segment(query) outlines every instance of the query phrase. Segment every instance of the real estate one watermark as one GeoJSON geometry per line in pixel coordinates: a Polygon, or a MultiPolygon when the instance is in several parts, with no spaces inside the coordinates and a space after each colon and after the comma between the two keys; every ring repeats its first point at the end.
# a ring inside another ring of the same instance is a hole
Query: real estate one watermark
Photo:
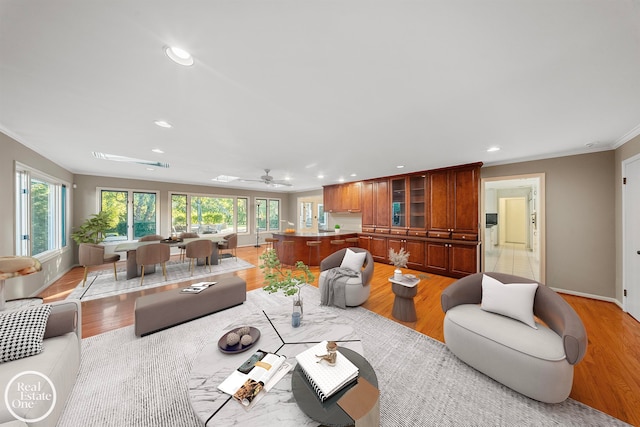
{"type": "Polygon", "coordinates": [[[36,371],[23,371],[12,378],[8,383],[4,391],[4,402],[9,412],[17,419],[24,422],[29,423],[39,422],[49,416],[55,407],[56,401],[56,390],[52,381],[45,375],[36,371]]]}

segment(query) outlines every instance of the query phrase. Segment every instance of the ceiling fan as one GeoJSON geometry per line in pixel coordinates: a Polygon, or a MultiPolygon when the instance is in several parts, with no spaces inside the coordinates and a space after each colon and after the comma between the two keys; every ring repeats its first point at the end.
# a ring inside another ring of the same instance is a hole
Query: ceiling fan
{"type": "Polygon", "coordinates": [[[261,182],[269,186],[273,187],[288,186],[292,186],[292,184],[284,180],[275,180],[270,174],[269,176],[270,169],[264,169],[266,175],[262,175],[259,179],[243,179],[240,181],[247,182],[261,182]]]}

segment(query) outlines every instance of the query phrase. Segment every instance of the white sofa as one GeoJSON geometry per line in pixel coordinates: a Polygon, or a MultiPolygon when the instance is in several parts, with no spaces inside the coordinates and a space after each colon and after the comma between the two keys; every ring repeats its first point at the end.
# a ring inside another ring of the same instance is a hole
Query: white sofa
{"type": "MultiPolygon", "coordinates": [[[[66,300],[51,303],[52,308],[46,326],[43,343],[43,351],[39,354],[7,362],[0,363],[0,384],[6,385],[18,374],[28,371],[35,371],[45,375],[54,385],[56,392],[56,402],[50,414],[40,421],[24,423],[14,417],[4,403],[4,398],[0,407],[0,427],[29,426],[46,427],[55,426],[65,406],[67,399],[73,388],[75,383],[80,364],[81,340],[81,306],[79,300],[66,300]]],[[[27,413],[23,417],[27,419],[36,419],[27,413]]]]}
{"type": "MultiPolygon", "coordinates": [[[[573,366],[583,358],[587,347],[587,335],[581,320],[571,306],[559,294],[539,283],[533,301],[533,313],[538,319],[535,329],[517,320],[480,309],[483,273],[477,273],[456,281],[441,293],[442,310],[446,313],[444,321],[444,336],[446,345],[456,356],[469,365],[510,388],[533,399],[548,403],[558,403],[564,401],[571,392],[573,377],[573,366]]],[[[505,284],[518,283],[538,283],[530,279],[498,273],[484,273],[505,284]]]]}

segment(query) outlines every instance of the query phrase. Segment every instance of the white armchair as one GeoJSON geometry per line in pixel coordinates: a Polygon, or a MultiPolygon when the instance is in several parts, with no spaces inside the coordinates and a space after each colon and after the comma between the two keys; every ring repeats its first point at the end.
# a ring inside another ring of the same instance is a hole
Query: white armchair
{"type": "Polygon", "coordinates": [[[370,284],[374,270],[374,261],[372,256],[367,250],[355,247],[351,248],[346,248],[338,250],[321,261],[320,266],[320,275],[318,283],[322,295],[325,288],[328,284],[328,279],[329,270],[340,267],[347,251],[348,250],[358,253],[366,253],[364,263],[357,277],[343,277],[337,280],[345,281],[345,292],[346,306],[358,306],[364,303],[368,298],[370,294],[370,284]]]}

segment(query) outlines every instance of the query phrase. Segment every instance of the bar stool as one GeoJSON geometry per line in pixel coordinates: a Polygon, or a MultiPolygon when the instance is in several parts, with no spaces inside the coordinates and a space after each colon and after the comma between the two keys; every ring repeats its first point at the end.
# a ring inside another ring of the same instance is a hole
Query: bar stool
{"type": "Polygon", "coordinates": [[[345,240],[343,239],[337,239],[335,240],[331,240],[330,243],[332,245],[339,246],[343,246],[345,244],[345,240]]]}
{"type": "Polygon", "coordinates": [[[310,241],[306,241],[306,244],[309,248],[309,265],[319,265],[320,249],[321,241],[318,240],[314,241],[308,240],[310,241]],[[312,250],[315,246],[316,250],[316,264],[312,264],[311,261],[311,256],[312,250]]]}
{"type": "Polygon", "coordinates": [[[268,244],[267,249],[271,249],[271,250],[275,249],[275,243],[279,242],[279,239],[275,238],[265,238],[265,242],[268,244]]]}
{"type": "Polygon", "coordinates": [[[357,247],[359,243],[359,241],[358,237],[352,237],[344,239],[346,240],[344,241],[349,244],[350,247],[357,247]]]}

